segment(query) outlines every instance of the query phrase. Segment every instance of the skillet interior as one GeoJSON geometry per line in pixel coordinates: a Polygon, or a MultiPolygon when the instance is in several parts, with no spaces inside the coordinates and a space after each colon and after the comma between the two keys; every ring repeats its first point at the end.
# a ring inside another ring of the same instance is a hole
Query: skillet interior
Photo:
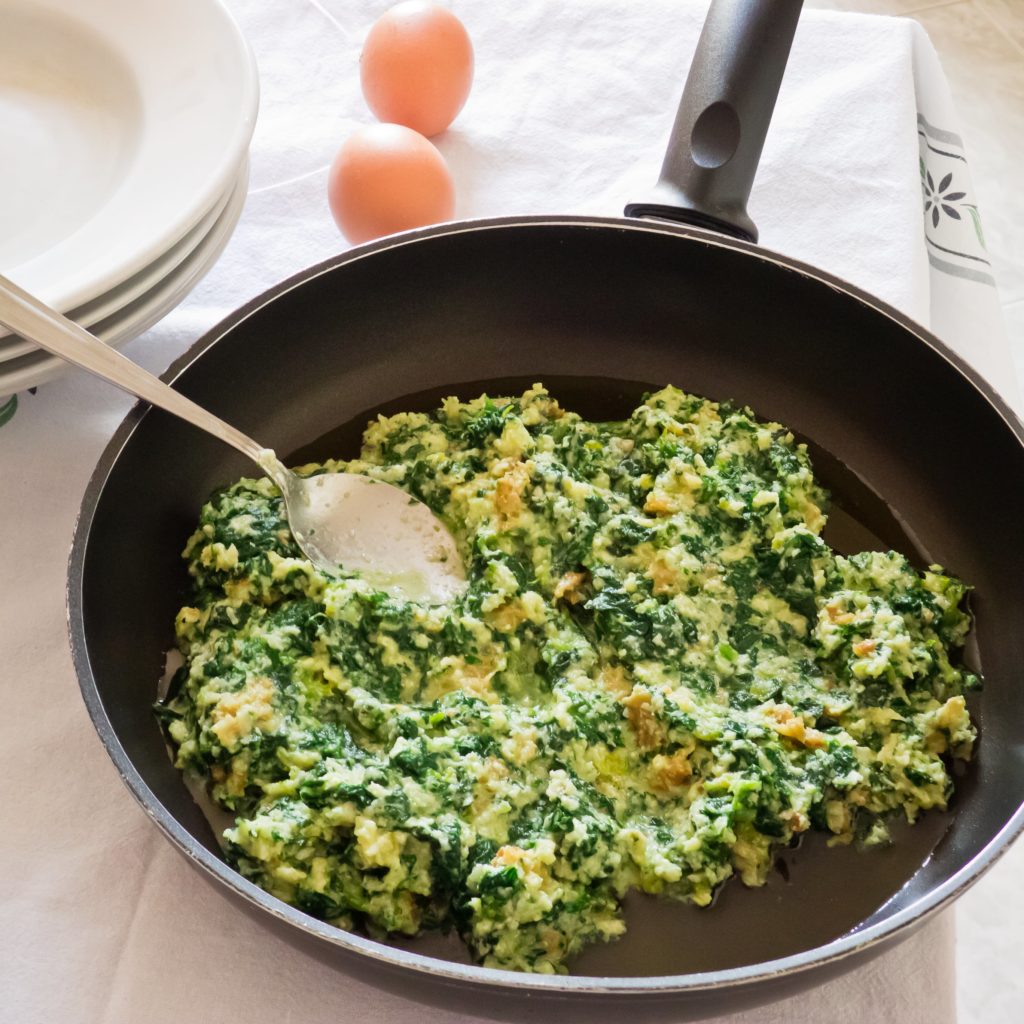
{"type": "MultiPolygon", "coordinates": [[[[750,246],[711,244],[699,232],[608,223],[533,221],[466,231],[429,231],[340,264],[248,310],[222,337],[215,328],[177,377],[176,387],[266,444],[307,457],[349,454],[369,410],[428,407],[438,394],[478,394],[484,381],[517,386],[543,379],[566,405],[599,419],[626,413],[648,384],[671,382],[695,393],[747,403],[762,417],[781,420],[839,461],[822,456],[816,463],[839,504],[888,544],[936,561],[975,585],[976,640],[987,683],[974,707],[983,739],[950,815],[931,814],[888,852],[822,851],[815,841],[785,855],[786,867],[760,892],[728,884],[714,911],[636,902],[629,919],[633,937],[584,955],[575,972],[597,975],[671,975],[711,972],[797,955],[800,967],[820,960],[826,945],[854,928],[873,937],[957,888],[990,854],[984,852],[1024,800],[1024,695],[1016,683],[1024,642],[1017,625],[1024,610],[1024,535],[1015,521],[1024,500],[1024,452],[1020,439],[993,405],[943,357],[882,312],[791,269],[750,255],[750,246]]],[[[86,699],[114,756],[125,756],[142,779],[127,779],[157,817],[166,814],[208,851],[217,852],[211,832],[169,762],[150,705],[186,580],[179,552],[210,489],[252,471],[242,457],[164,413],[132,414],[109,448],[86,500],[72,561],[70,595],[73,641],[86,699]]],[[[829,947],[830,954],[858,945],[856,936],[829,947]]],[[[820,980],[804,970],[796,984],[820,980]]]]}

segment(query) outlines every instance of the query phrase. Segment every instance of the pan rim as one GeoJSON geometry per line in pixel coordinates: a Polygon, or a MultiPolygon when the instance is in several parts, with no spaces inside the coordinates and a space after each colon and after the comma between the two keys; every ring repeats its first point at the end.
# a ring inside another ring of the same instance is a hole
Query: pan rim
{"type": "MultiPolygon", "coordinates": [[[[76,520],[69,557],[66,602],[71,653],[82,696],[94,726],[125,785],[160,830],[189,860],[243,899],[295,929],[387,967],[428,976],[440,984],[463,983],[526,996],[604,995],[655,998],[728,989],[738,990],[849,960],[851,969],[857,960],[909,935],[912,930],[950,904],[988,870],[1024,830],[1024,804],[1018,807],[988,844],[947,879],[892,916],[859,931],[848,932],[824,944],[787,957],[714,971],[673,975],[617,977],[523,974],[448,961],[400,949],[333,927],[286,904],[246,880],[184,829],[151,791],[124,750],[106,714],[91,667],[84,628],[82,584],[91,527],[108,478],[149,407],[140,400],[129,411],[107,443],[88,482],[76,520]]],[[[748,242],[723,236],[704,228],[633,218],[531,215],[457,221],[398,234],[342,252],[301,271],[259,294],[211,327],[166,369],[160,378],[170,385],[210,348],[269,303],[336,268],[396,248],[463,233],[537,227],[608,229],[668,235],[739,252],[799,274],[847,295],[895,322],[942,358],[981,395],[1024,448],[1024,425],[993,385],[933,333],[884,301],[822,269],[748,242]]]]}

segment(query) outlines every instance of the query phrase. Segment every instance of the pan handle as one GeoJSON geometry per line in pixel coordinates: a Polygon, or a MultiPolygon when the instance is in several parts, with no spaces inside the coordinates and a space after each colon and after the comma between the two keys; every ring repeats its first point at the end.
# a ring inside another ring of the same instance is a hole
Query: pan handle
{"type": "Polygon", "coordinates": [[[757,229],[747,212],[746,207],[802,7],[802,0],[712,0],[682,95],[659,180],[647,199],[626,205],[625,216],[664,219],[706,227],[756,243],[757,229]]]}

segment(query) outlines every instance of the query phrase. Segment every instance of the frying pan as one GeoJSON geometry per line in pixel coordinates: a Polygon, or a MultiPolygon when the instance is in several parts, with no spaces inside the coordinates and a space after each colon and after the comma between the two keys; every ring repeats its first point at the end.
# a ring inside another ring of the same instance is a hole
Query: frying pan
{"type": "Polygon", "coordinates": [[[769,1001],[820,983],[893,945],[973,883],[1024,825],[1024,690],[1017,684],[1024,657],[1024,533],[1024,430],[993,390],[940,341],[887,305],[825,272],[758,248],[745,204],[799,14],[798,0],[715,0],[700,40],[658,187],[619,219],[533,216],[441,225],[350,250],[271,289],[214,328],[169,369],[164,379],[235,425],[300,460],[353,454],[364,422],[375,412],[432,408],[444,394],[508,393],[542,380],[569,407],[600,420],[624,416],[648,388],[670,382],[701,395],[745,403],[809,440],[818,473],[833,493],[832,542],[840,547],[896,546],[919,565],[935,561],[974,585],[975,634],[967,660],[984,673],[985,687],[972,704],[982,739],[948,813],[930,812],[886,851],[823,850],[817,836],[782,854],[768,885],[753,891],[731,881],[710,910],[630,897],[627,938],[583,954],[569,978],[522,975],[474,967],[442,941],[390,945],[333,928],[282,904],[227,867],[210,827],[170,761],[150,705],[188,579],[178,555],[210,490],[251,470],[239,455],[162,412],[136,405],[107,446],[86,492],[70,558],[68,596],[72,653],[89,713],[121,776],[156,824],[205,877],[266,926],[340,970],[421,1001],[502,1019],[613,1020],[627,1012],[644,1020],[683,1020],[769,1001]]]}

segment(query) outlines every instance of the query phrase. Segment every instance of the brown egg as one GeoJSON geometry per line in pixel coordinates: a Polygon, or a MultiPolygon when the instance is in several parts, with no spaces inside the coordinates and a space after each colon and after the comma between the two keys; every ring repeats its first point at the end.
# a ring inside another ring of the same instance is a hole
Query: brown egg
{"type": "Polygon", "coordinates": [[[428,137],[445,130],[461,110],[468,96],[473,79],[474,61],[472,44],[461,21],[444,7],[421,0],[408,0],[390,9],[372,26],[363,47],[360,64],[362,90],[370,109],[382,121],[405,125],[428,137]]]}
{"type": "Polygon", "coordinates": [[[451,175],[441,154],[426,138],[409,128],[395,124],[377,124],[358,129],[341,146],[330,168],[328,179],[328,200],[333,217],[346,238],[354,244],[392,233],[452,219],[454,212],[455,193],[451,175]]]}

